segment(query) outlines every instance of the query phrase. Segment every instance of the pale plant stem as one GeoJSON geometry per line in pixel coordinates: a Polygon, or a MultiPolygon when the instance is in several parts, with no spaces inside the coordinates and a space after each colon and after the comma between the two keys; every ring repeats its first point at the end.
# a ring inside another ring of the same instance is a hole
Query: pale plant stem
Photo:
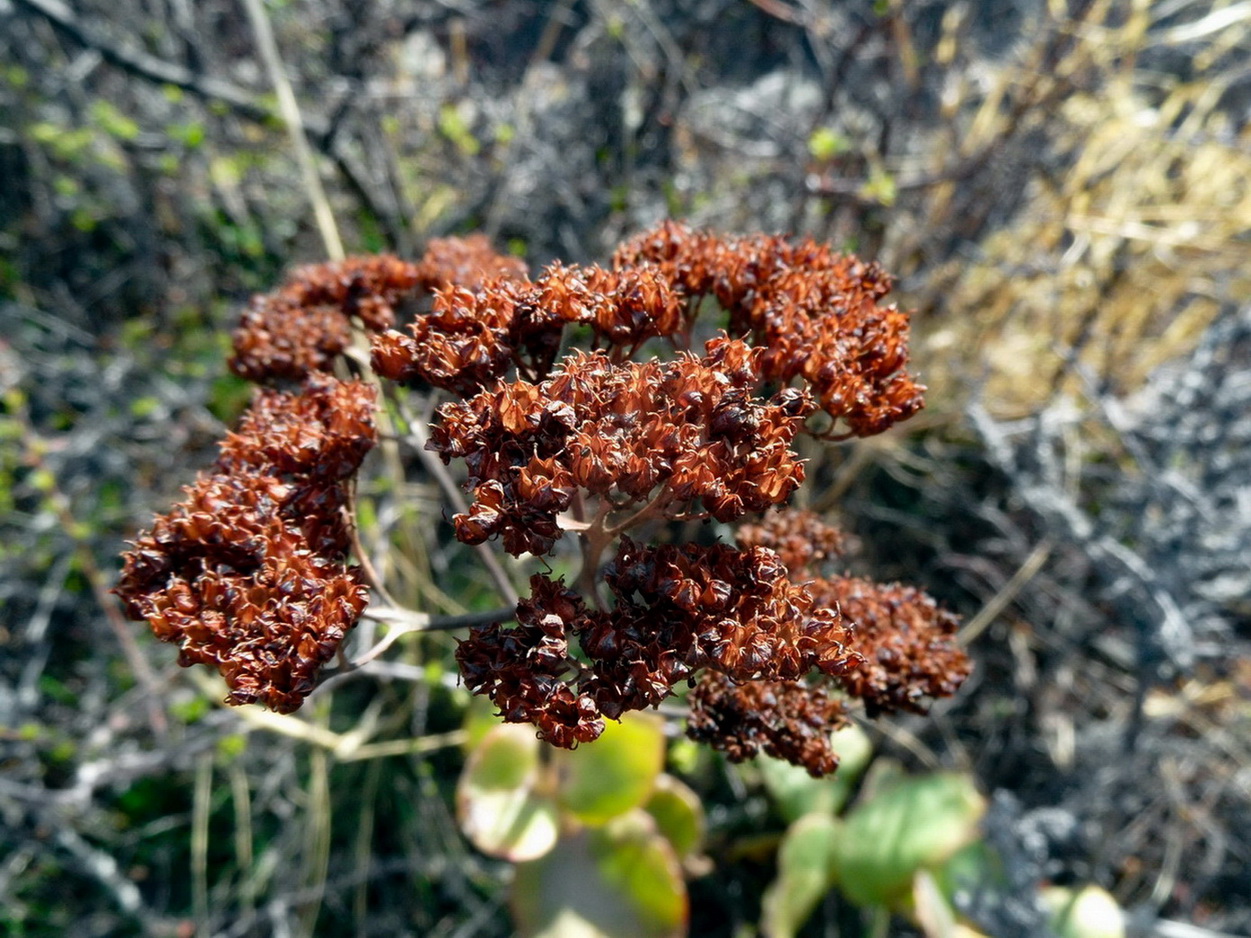
{"type": "Polygon", "coordinates": [[[369,585],[388,605],[394,607],[399,605],[386,588],[382,578],[374,566],[361,540],[357,523],[355,483],[348,490],[345,508],[347,527],[353,551],[369,585]]]}
{"type": "MultiPolygon", "coordinates": [[[[287,128],[303,181],[327,255],[334,262],[345,258],[345,250],[307,138],[299,105],[285,71],[273,32],[271,20],[264,8],[263,0],[244,0],[260,53],[277,97],[280,113],[287,128]]],[[[382,578],[365,551],[356,528],[355,492],[351,492],[349,528],[356,556],[372,587],[389,605],[397,605],[386,589],[382,578]]],[[[359,328],[353,328],[352,351],[364,377],[379,393],[379,422],[383,431],[390,429],[386,408],[382,404],[384,393],[379,381],[370,368],[368,341],[359,328]]],[[[398,481],[403,475],[397,471],[399,463],[394,444],[383,442],[383,451],[392,474],[398,481]]]]}
{"type": "MultiPolygon", "coordinates": [[[[308,796],[305,876],[311,898],[296,912],[304,934],[312,937],[322,908],[329,871],[333,803],[330,798],[328,752],[321,748],[313,748],[310,753],[310,766],[308,796]]],[[[325,730],[330,731],[324,724],[328,718],[328,700],[322,702],[314,718],[325,730]]]]}
{"type": "Polygon", "coordinates": [[[193,907],[196,938],[208,938],[211,934],[208,911],[208,854],[214,753],[210,751],[202,754],[197,758],[196,765],[193,802],[193,815],[191,837],[191,860],[193,907]]]}
{"type": "Polygon", "coordinates": [[[375,661],[400,639],[408,635],[434,631],[451,631],[471,626],[510,621],[516,616],[515,606],[490,611],[448,616],[432,616],[396,607],[379,609],[368,608],[364,615],[377,620],[391,623],[395,626],[377,643],[353,660],[342,665],[333,672],[325,673],[319,681],[319,690],[325,690],[375,661]]]}
{"type": "MultiPolygon", "coordinates": [[[[240,724],[239,731],[245,733],[257,730],[274,733],[309,744],[314,752],[319,752],[341,763],[396,755],[421,753],[461,744],[466,736],[462,729],[445,733],[371,743],[366,741],[375,728],[368,724],[357,730],[339,733],[314,720],[266,710],[251,705],[235,709],[240,724]]],[[[194,668],[189,675],[207,696],[221,700],[222,685],[206,673],[194,668]]],[[[314,800],[318,793],[315,788],[310,788],[309,797],[314,800]]]]}
{"type": "Polygon", "coordinates": [[[580,589],[602,611],[605,607],[599,592],[597,576],[600,559],[604,550],[613,539],[615,535],[606,530],[606,520],[611,508],[610,502],[605,498],[600,503],[593,518],[586,529],[580,533],[580,539],[582,551],[582,565],[577,582],[580,589]]]}
{"type": "Polygon", "coordinates": [[[1038,544],[1010,579],[957,634],[957,641],[962,646],[968,645],[999,617],[1001,613],[1011,604],[1021,590],[1037,575],[1051,555],[1054,545],[1047,539],[1038,544]]]}
{"type": "MultiPolygon", "coordinates": [[[[460,489],[438,457],[425,448],[429,438],[426,432],[424,423],[407,409],[402,402],[397,402],[400,412],[406,423],[411,444],[449,502],[461,513],[468,513],[469,506],[460,489]]],[[[518,591],[489,544],[478,544],[476,549],[502,598],[507,602],[515,606],[519,598],[518,591]]]]}
{"type": "Polygon", "coordinates": [[[449,631],[469,626],[509,620],[515,615],[515,607],[507,607],[502,609],[451,616],[431,616],[419,613],[410,613],[399,608],[372,610],[372,617],[382,621],[401,622],[398,626],[392,629],[387,635],[368,651],[359,656],[351,662],[350,668],[357,668],[377,658],[401,637],[408,634],[433,631],[449,631]]]}
{"type": "Polygon", "coordinates": [[[240,872],[239,887],[241,903],[245,916],[255,912],[256,879],[253,875],[254,856],[252,830],[252,814],[250,785],[246,771],[236,759],[230,763],[228,770],[231,788],[235,823],[235,844],[236,864],[240,872]]]}
{"type": "Polygon", "coordinates": [[[339,762],[363,761],[402,755],[416,755],[463,745],[468,736],[465,730],[454,730],[445,733],[416,737],[381,741],[360,747],[353,751],[336,756],[339,762]]]}
{"type": "Polygon", "coordinates": [[[304,185],[313,208],[316,222],[328,256],[331,260],[338,261],[344,259],[345,251],[310,148],[306,139],[302,117],[294,92],[286,75],[273,33],[271,21],[263,5],[263,0],[244,0],[244,5],[253,29],[260,54],[276,94],[280,113],[287,129],[304,185]]]}
{"type": "Polygon", "coordinates": [[[362,938],[368,934],[369,908],[368,898],[369,890],[369,875],[373,850],[373,834],[375,823],[375,803],[381,775],[382,762],[374,760],[369,766],[364,784],[354,849],[356,873],[358,878],[358,884],[354,892],[352,905],[357,935],[362,938]]]}
{"type": "Polygon", "coordinates": [[[606,534],[613,539],[626,530],[638,524],[655,517],[662,512],[673,500],[670,491],[666,488],[648,503],[622,521],[614,525],[606,527],[606,534]]]}

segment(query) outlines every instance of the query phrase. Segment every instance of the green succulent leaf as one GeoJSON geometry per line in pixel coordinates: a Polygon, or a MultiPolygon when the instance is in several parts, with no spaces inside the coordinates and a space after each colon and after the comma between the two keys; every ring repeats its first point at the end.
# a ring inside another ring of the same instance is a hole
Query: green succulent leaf
{"type": "MultiPolygon", "coordinates": [[[[477,749],[485,737],[502,724],[501,719],[497,714],[497,708],[491,700],[484,696],[471,696],[468,701],[462,721],[462,727],[465,731],[466,737],[464,749],[467,754],[477,749]]],[[[530,736],[536,735],[531,731],[530,736]]]]}
{"type": "Polygon", "coordinates": [[[872,755],[872,744],[867,734],[858,726],[850,725],[833,734],[832,745],[840,760],[836,772],[824,778],[813,778],[803,767],[793,765],[785,761],[763,756],[757,760],[763,782],[783,818],[791,823],[812,812],[835,814],[846,804],[856,783],[866,768],[872,755]]]}
{"type": "Polygon", "coordinates": [[[583,829],[561,839],[554,849],[538,860],[518,865],[513,888],[514,918],[520,934],[529,938],[678,938],[686,933],[688,902],[679,862],[669,842],[659,833],[651,816],[640,809],[620,816],[600,827],[583,829]]]}
{"type": "Polygon", "coordinates": [[[459,782],[457,792],[457,814],[462,831],[477,848],[486,854],[514,861],[532,860],[547,853],[556,842],[558,834],[558,811],[553,798],[539,790],[543,774],[538,741],[531,726],[501,725],[487,733],[468,759],[459,782]]]}
{"type": "Polygon", "coordinates": [[[600,825],[641,805],[647,800],[664,765],[665,740],[661,720],[650,715],[629,714],[619,723],[609,722],[600,738],[575,750],[558,750],[553,753],[553,762],[559,777],[558,798],[561,806],[582,823],[592,826],[600,825]]]}
{"type": "Polygon", "coordinates": [[[659,831],[669,842],[678,856],[685,860],[698,852],[703,840],[705,828],[705,816],[700,798],[691,788],[671,775],[661,774],[656,780],[651,795],[643,807],[655,822],[659,831]]]}
{"type": "Polygon", "coordinates": [[[1124,938],[1126,933],[1124,913],[1112,895],[1098,886],[1088,885],[1077,889],[1062,887],[1052,887],[1043,891],[1043,899],[1052,911],[1052,927],[1060,938],[1124,938]]]}
{"type": "Polygon", "coordinates": [[[801,818],[789,827],[779,848],[777,877],[766,891],[763,901],[762,933],[769,938],[790,938],[798,932],[827,891],[831,888],[833,867],[842,833],[842,822],[827,813],[818,811],[801,818]]]}
{"type": "Polygon", "coordinates": [[[985,802],[968,776],[954,773],[939,773],[901,780],[855,808],[848,814],[835,865],[838,881],[845,894],[859,906],[890,905],[907,899],[917,870],[937,868],[961,848],[978,839],[978,824],[985,810],[985,802]]]}
{"type": "Polygon", "coordinates": [[[935,882],[939,890],[949,903],[953,902],[957,891],[962,889],[973,890],[983,886],[991,885],[1002,888],[1007,885],[999,855],[985,841],[979,839],[959,849],[940,865],[932,869],[935,882]]]}

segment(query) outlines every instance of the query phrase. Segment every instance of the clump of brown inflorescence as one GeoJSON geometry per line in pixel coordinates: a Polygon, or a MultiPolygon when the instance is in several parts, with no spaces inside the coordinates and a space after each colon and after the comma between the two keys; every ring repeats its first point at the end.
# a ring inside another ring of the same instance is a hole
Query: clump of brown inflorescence
{"type": "Polygon", "coordinates": [[[723,751],[731,761],[738,762],[753,758],[761,752],[807,768],[816,777],[834,772],[839,761],[831,742],[831,733],[848,723],[844,701],[824,687],[793,681],[757,681],[737,684],[721,673],[709,671],[699,681],[689,695],[688,737],[723,751]]]}
{"type": "Polygon", "coordinates": [[[135,545],[118,589],[131,613],[183,648],[182,662],[212,663],[228,678],[233,703],[259,700],[279,710],[295,709],[365,604],[359,572],[346,566],[348,484],[373,440],[371,387],[330,378],[358,329],[368,336],[374,373],[426,393],[449,392],[459,399],[441,405],[427,444],[446,463],[464,463],[472,504],[453,519],[457,539],[476,546],[496,539],[514,556],[553,554],[567,533],[581,546],[582,568],[575,584],[537,573],[512,615],[473,630],[456,651],[462,676],[473,692],[488,695],[508,722],[529,722],[550,743],[568,748],[598,738],[607,719],[662,703],[684,682],[692,685],[690,734],[739,760],[763,751],[824,775],[837,765],[828,739],[858,697],[870,714],[923,709],[927,698],[952,694],[967,674],[967,660],[954,643],[955,619],[917,590],[822,573],[847,548],[840,534],[809,513],[780,510],[804,480],[804,463],[793,447],[799,432],[830,439],[878,433],[920,409],[923,390],[907,372],[907,315],[881,303],[891,284],[883,270],[813,243],[763,236],[728,238],[667,222],[621,246],[611,268],[553,264],[532,280],[518,261],[494,253],[482,237],[435,240],[420,262],[366,257],[300,270],[277,292],[253,300],[235,334],[234,370],[254,380],[298,389],[261,393],[209,476],[135,545]],[[704,519],[727,523],[768,511],[740,530],[739,545],[648,543],[637,534],[704,519]],[[589,339],[589,351],[564,351],[572,334],[589,339]]]}
{"type": "Polygon", "coordinates": [[[870,717],[901,711],[926,712],[925,699],[954,695],[969,673],[968,656],[955,643],[958,619],[922,591],[898,584],[883,585],[866,579],[844,575],[820,576],[817,571],[821,564],[842,551],[842,534],[807,511],[770,512],[759,525],[741,527],[737,538],[741,546],[766,546],[779,548],[793,577],[801,578],[817,604],[838,608],[848,621],[855,623],[854,646],[860,659],[838,678],[846,694],[862,700],[870,717]]]}
{"type": "Polygon", "coordinates": [[[508,553],[546,554],[564,533],[558,519],[579,495],[596,496],[602,509],[620,511],[646,502],[650,512],[671,517],[711,516],[726,522],[784,501],[803,480],[803,465],[789,446],[813,407],[805,392],[786,389],[767,399],[757,399],[759,351],[732,339],[711,340],[703,358],[682,352],[674,361],[613,364],[603,352],[571,354],[559,372],[537,385],[522,380],[501,384],[464,402],[443,405],[429,445],[446,461],[464,459],[475,500],[470,512],[455,516],[458,539],[474,544],[499,535],[508,553]]]}
{"type": "Polygon", "coordinates": [[[126,562],[117,590],[132,617],[148,619],[157,637],[180,645],[180,664],[207,664],[219,670],[230,687],[230,703],[261,702],[282,713],[296,710],[314,686],[318,669],[330,659],[367,604],[367,594],[357,571],[343,562],[349,546],[346,486],[373,442],[375,393],[368,385],[322,378],[310,382],[301,393],[261,391],[238,431],[227,438],[215,468],[187,490],[187,498],[138,539],[126,562]]]}
{"type": "Polygon", "coordinates": [[[711,295],[729,314],[728,333],[748,336],[751,343],[764,348],[763,373],[768,380],[785,383],[801,378],[809,387],[822,410],[849,428],[845,435],[865,436],[877,433],[917,412],[923,404],[923,389],[906,373],[908,322],[906,313],[878,302],[891,290],[891,278],[877,265],[833,252],[828,246],[805,240],[795,245],[780,237],[724,238],[669,222],[620,246],[613,261],[619,268],[644,263],[658,264],[679,289],[693,300],[711,295]]]}

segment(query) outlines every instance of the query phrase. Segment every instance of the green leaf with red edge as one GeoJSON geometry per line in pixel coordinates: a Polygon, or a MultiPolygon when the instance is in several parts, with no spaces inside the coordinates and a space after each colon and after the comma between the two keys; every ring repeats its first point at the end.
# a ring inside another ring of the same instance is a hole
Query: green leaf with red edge
{"type": "Polygon", "coordinates": [[[644,807],[656,823],[659,831],[669,842],[680,859],[685,860],[695,855],[702,844],[705,828],[705,816],[699,796],[686,784],[666,773],[658,776],[651,794],[644,807]]]}
{"type": "Polygon", "coordinates": [[[688,901],[680,866],[673,849],[646,811],[635,810],[619,816],[597,828],[585,828],[561,839],[554,849],[538,860],[517,865],[513,888],[513,910],[519,934],[527,938],[680,938],[687,933],[688,901]]]}
{"type": "Polygon", "coordinates": [[[559,830],[558,811],[554,798],[545,793],[544,770],[540,760],[540,743],[530,726],[500,725],[486,734],[470,756],[462,772],[457,789],[457,815],[462,831],[478,849],[489,855],[514,861],[532,860],[547,853],[556,842],[559,830]]]}
{"type": "Polygon", "coordinates": [[[788,828],[779,848],[777,877],[766,890],[763,901],[762,933],[770,938],[790,938],[798,932],[832,884],[832,872],[843,823],[825,812],[818,811],[802,817],[788,828]]]}
{"type": "Polygon", "coordinates": [[[620,723],[608,722],[600,738],[575,750],[557,750],[553,752],[553,764],[559,779],[557,794],[560,806],[582,823],[592,826],[600,825],[641,805],[647,800],[664,765],[665,741],[662,721],[653,715],[634,713],[625,716],[620,723]]]}

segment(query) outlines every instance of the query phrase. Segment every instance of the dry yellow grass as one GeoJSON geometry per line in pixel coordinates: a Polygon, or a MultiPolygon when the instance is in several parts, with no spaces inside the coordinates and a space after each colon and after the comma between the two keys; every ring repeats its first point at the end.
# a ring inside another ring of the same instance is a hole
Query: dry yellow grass
{"type": "MultiPolygon", "coordinates": [[[[1042,116],[1059,135],[1053,139],[1070,162],[1052,178],[1034,178],[1015,222],[982,241],[972,262],[965,258],[935,276],[930,296],[942,295],[946,316],[926,329],[916,357],[937,401],[957,402],[970,377],[985,378],[985,398],[1002,416],[1031,410],[1058,390],[1079,391],[1075,363],[1119,392],[1133,391],[1161,363],[1188,351],[1228,299],[1251,296],[1251,131],[1237,135],[1217,104],[1229,79],[1221,70],[1221,50],[1251,41],[1251,9],[1225,7],[1186,27],[1147,31],[1148,13],[1141,3],[1129,18],[1113,27],[1109,10],[1097,10],[1073,31],[1074,43],[1052,75],[1041,77],[1024,66],[1002,73],[972,123],[971,153],[1005,131],[1001,98],[1031,94],[1040,104],[1050,98],[1051,84],[1068,75],[1095,70],[1094,91],[1059,99],[1042,116]],[[1185,41],[1204,28],[1212,31],[1208,45],[1192,44],[1190,81],[1149,71],[1139,63],[1151,48],[1185,41]]],[[[932,197],[930,211],[941,215],[942,191],[932,197]]]]}

